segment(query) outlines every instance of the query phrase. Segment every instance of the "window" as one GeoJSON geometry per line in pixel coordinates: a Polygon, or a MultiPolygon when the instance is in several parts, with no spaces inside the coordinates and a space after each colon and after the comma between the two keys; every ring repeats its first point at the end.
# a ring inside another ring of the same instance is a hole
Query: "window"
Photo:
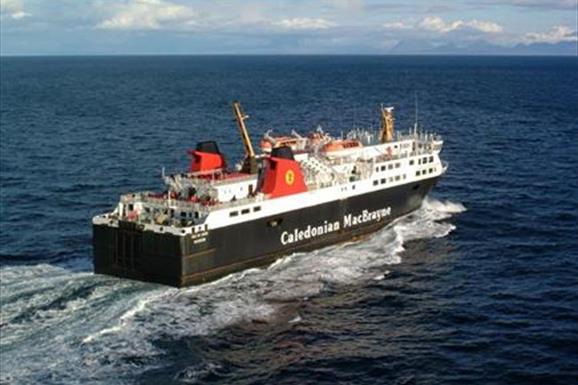
{"type": "Polygon", "coordinates": [[[248,209],[243,209],[241,212],[242,215],[247,214],[250,212],[250,209],[246,208],[248,209]]]}
{"type": "Polygon", "coordinates": [[[378,185],[378,180],[374,180],[373,183],[374,186],[378,185]]]}
{"type": "Polygon", "coordinates": [[[355,190],[356,186],[357,185],[352,185],[352,190],[355,190]]]}
{"type": "Polygon", "coordinates": [[[385,171],[386,169],[386,167],[385,166],[381,166],[381,171],[385,171]]]}
{"type": "Polygon", "coordinates": [[[429,162],[433,162],[434,160],[433,156],[430,156],[429,158],[429,162]]]}
{"type": "Polygon", "coordinates": [[[418,165],[422,164],[421,163],[421,159],[418,159],[418,165]]]}
{"type": "Polygon", "coordinates": [[[186,212],[182,212],[180,213],[182,218],[186,218],[187,217],[187,213],[186,212]]]}
{"type": "Polygon", "coordinates": [[[233,217],[238,216],[238,211],[231,211],[230,213],[230,217],[233,217]]]}
{"type": "Polygon", "coordinates": [[[379,167],[376,167],[375,171],[378,172],[379,172],[379,167]]]}
{"type": "Polygon", "coordinates": [[[395,175],[395,180],[398,181],[400,180],[400,176],[398,174],[396,177],[395,175]]]}
{"type": "Polygon", "coordinates": [[[406,178],[406,174],[403,174],[402,178],[405,180],[406,178]]]}
{"type": "Polygon", "coordinates": [[[381,184],[385,184],[386,182],[386,178],[384,178],[380,180],[380,182],[381,184]]]}
{"type": "Polygon", "coordinates": [[[400,167],[400,163],[399,162],[395,164],[395,168],[399,168],[400,167]]]}
{"type": "Polygon", "coordinates": [[[428,162],[427,157],[425,157],[422,159],[422,163],[424,164],[428,162]]]}
{"type": "Polygon", "coordinates": [[[390,183],[394,181],[394,178],[392,177],[390,177],[389,180],[390,183]]]}
{"type": "Polygon", "coordinates": [[[414,165],[414,160],[413,159],[409,161],[409,165],[412,166],[410,165],[414,165]]]}
{"type": "Polygon", "coordinates": [[[429,171],[429,173],[433,173],[433,168],[430,168],[429,171]]]}
{"type": "Polygon", "coordinates": [[[420,171],[418,171],[420,170],[416,171],[416,176],[420,176],[420,171]]]}
{"type": "Polygon", "coordinates": [[[254,212],[257,212],[261,210],[261,207],[259,206],[255,206],[253,209],[254,212]]]}
{"type": "Polygon", "coordinates": [[[393,169],[393,165],[391,164],[389,164],[388,167],[389,170],[393,169]]]}

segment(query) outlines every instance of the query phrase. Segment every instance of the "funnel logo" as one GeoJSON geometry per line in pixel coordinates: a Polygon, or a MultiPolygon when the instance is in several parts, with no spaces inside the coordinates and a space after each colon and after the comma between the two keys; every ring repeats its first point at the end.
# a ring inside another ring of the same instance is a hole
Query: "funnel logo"
{"type": "Polygon", "coordinates": [[[285,174],[285,181],[287,185],[292,185],[295,181],[295,175],[293,171],[292,170],[288,170],[285,174]]]}

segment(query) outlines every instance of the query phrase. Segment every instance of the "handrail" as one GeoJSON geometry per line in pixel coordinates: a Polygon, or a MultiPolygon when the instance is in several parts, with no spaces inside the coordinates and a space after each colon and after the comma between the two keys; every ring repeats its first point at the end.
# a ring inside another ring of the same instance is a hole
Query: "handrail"
{"type": "MultiPolygon", "coordinates": [[[[308,189],[312,190],[349,183],[351,175],[344,175],[336,170],[335,167],[347,163],[355,162],[358,166],[356,180],[368,179],[375,163],[388,162],[394,162],[398,160],[421,155],[430,155],[436,153],[438,149],[435,145],[443,143],[437,134],[416,133],[404,134],[396,132],[396,141],[400,142],[409,139],[414,140],[421,146],[416,146],[414,151],[405,151],[390,155],[384,153],[368,158],[362,158],[354,159],[349,155],[338,157],[324,157],[320,159],[315,158],[332,176],[331,181],[320,181],[316,180],[308,181],[308,189]]],[[[264,194],[260,193],[228,202],[206,203],[156,196],[150,196],[156,193],[149,191],[140,192],[121,195],[120,202],[124,204],[140,202],[147,203],[162,208],[174,207],[190,209],[205,214],[214,210],[236,207],[248,204],[262,202],[270,198],[264,194]]],[[[194,185],[212,187],[221,182],[231,181],[224,176],[224,170],[212,170],[190,173],[181,173],[165,177],[165,180],[172,180],[176,185],[186,181],[194,185]]],[[[256,178],[254,174],[236,176],[235,180],[243,181],[256,178]]],[[[443,165],[443,171],[447,170],[448,165],[446,161],[443,165]]]]}

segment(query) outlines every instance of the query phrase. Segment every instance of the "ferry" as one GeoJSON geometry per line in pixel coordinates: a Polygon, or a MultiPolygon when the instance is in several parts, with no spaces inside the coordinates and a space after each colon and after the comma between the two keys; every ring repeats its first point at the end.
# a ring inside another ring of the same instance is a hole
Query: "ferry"
{"type": "Polygon", "coordinates": [[[259,154],[255,152],[245,122],[247,118],[238,101],[232,105],[245,154],[236,167],[229,167],[227,159],[215,141],[201,141],[190,152],[190,165],[186,171],[163,176],[165,191],[142,191],[123,194],[113,211],[95,216],[92,220],[94,263],[94,273],[181,287],[204,283],[247,268],[266,265],[282,256],[316,249],[346,241],[355,240],[382,228],[394,220],[419,208],[423,200],[447,169],[447,164],[440,159],[443,141],[440,136],[420,130],[417,124],[402,133],[394,130],[394,107],[380,107],[380,128],[376,131],[356,129],[337,138],[319,128],[308,134],[292,133],[276,136],[270,130],[261,138],[259,154]]]}

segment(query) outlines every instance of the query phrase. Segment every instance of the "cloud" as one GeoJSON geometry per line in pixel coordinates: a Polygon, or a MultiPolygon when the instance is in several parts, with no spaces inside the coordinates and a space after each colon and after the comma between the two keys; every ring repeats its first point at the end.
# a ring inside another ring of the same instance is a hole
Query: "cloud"
{"type": "Polygon", "coordinates": [[[198,13],[190,7],[162,0],[130,0],[124,4],[118,5],[114,7],[115,13],[110,17],[98,24],[96,28],[105,29],[130,30],[180,29],[190,27],[197,23],[198,13]]]}
{"type": "Polygon", "coordinates": [[[447,34],[451,32],[461,31],[462,32],[478,32],[490,34],[495,34],[503,31],[503,27],[495,22],[479,20],[474,19],[465,21],[461,20],[450,21],[446,22],[442,18],[435,16],[428,16],[416,22],[397,21],[384,23],[383,28],[387,30],[397,30],[395,31],[407,30],[433,32],[440,34],[447,34]]]}
{"type": "Polygon", "coordinates": [[[274,25],[285,29],[294,30],[316,30],[327,29],[336,25],[334,23],[322,18],[304,18],[294,18],[284,19],[277,22],[273,23],[274,25]]]}
{"type": "Polygon", "coordinates": [[[468,21],[458,20],[450,22],[445,22],[442,18],[434,16],[428,16],[418,23],[418,27],[422,29],[444,34],[449,32],[468,29],[486,33],[499,33],[504,29],[499,24],[489,21],[472,20],[468,21]]]}
{"type": "Polygon", "coordinates": [[[403,30],[410,29],[414,28],[414,26],[401,21],[398,21],[394,22],[387,22],[383,24],[383,28],[390,30],[403,30]]]}
{"type": "Polygon", "coordinates": [[[578,36],[577,31],[565,26],[554,26],[548,31],[540,33],[534,33],[534,32],[525,34],[523,38],[523,42],[528,44],[535,43],[547,43],[554,44],[562,42],[574,42],[578,41],[578,36]]]}
{"type": "Polygon", "coordinates": [[[342,11],[351,12],[355,12],[362,11],[365,6],[364,0],[325,0],[325,3],[331,7],[342,11]]]}
{"type": "Polygon", "coordinates": [[[488,0],[484,1],[480,1],[478,4],[482,5],[503,6],[512,6],[520,8],[538,9],[549,10],[576,10],[577,6],[576,0],[488,0]]]}
{"type": "Polygon", "coordinates": [[[0,0],[0,15],[5,16],[5,15],[11,18],[16,20],[21,19],[25,17],[31,16],[30,14],[24,11],[23,5],[20,0],[0,0]]]}

